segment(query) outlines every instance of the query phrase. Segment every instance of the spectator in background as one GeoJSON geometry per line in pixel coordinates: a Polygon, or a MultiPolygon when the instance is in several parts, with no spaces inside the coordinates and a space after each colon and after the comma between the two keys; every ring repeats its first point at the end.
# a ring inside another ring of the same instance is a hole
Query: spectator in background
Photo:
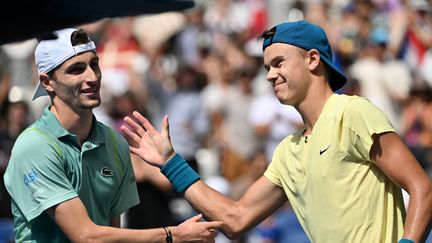
{"type": "Polygon", "coordinates": [[[180,61],[185,63],[187,65],[196,67],[200,65],[201,60],[208,50],[207,49],[212,43],[212,34],[209,28],[204,23],[204,16],[205,10],[203,6],[199,6],[194,9],[186,13],[186,18],[187,22],[184,28],[179,32],[175,38],[175,42],[176,52],[179,57],[180,61]]]}
{"type": "Polygon", "coordinates": [[[255,74],[255,70],[245,65],[242,69],[237,71],[237,76],[234,80],[228,87],[222,99],[220,99],[221,105],[217,113],[220,121],[218,129],[221,135],[218,142],[221,146],[221,172],[224,177],[230,181],[234,181],[245,172],[250,160],[258,145],[258,141],[252,126],[248,119],[251,103],[254,97],[252,86],[252,80],[255,74]]]}
{"type": "Polygon", "coordinates": [[[388,41],[388,30],[384,27],[379,26],[371,30],[370,37],[368,44],[364,46],[359,57],[350,67],[348,71],[350,77],[358,81],[360,90],[360,95],[370,100],[371,102],[384,111],[398,132],[401,132],[401,119],[402,107],[408,96],[413,81],[408,66],[402,61],[389,56],[387,47],[388,41]]]}
{"type": "Polygon", "coordinates": [[[266,154],[266,159],[269,163],[277,145],[288,133],[289,135],[303,126],[302,119],[299,113],[291,106],[285,106],[280,103],[271,90],[267,89],[266,92],[254,98],[251,104],[249,117],[249,121],[252,125],[259,140],[265,148],[266,154]]]}
{"type": "MultiPolygon", "coordinates": [[[[156,169],[142,162],[138,156],[131,155],[131,159],[137,183],[137,189],[140,200],[140,204],[133,206],[126,212],[124,225],[128,228],[135,229],[145,229],[162,227],[168,225],[174,225],[178,223],[175,219],[169,204],[172,192],[172,188],[167,179],[156,169]]],[[[131,114],[135,110],[139,110],[144,113],[148,114],[145,109],[146,105],[137,98],[135,94],[140,93],[137,91],[127,91],[120,95],[113,95],[107,106],[108,115],[113,119],[113,128],[119,131],[120,127],[124,124],[123,117],[131,114]]]]}
{"type": "Polygon", "coordinates": [[[430,1],[422,0],[408,0],[407,5],[406,16],[408,20],[405,36],[405,45],[401,50],[402,57],[413,72],[417,82],[420,83],[426,81],[429,87],[432,87],[432,69],[430,68],[432,64],[432,10],[430,1]]]}
{"type": "MultiPolygon", "coordinates": [[[[168,114],[173,125],[170,129],[171,136],[173,140],[173,146],[184,154],[191,166],[197,171],[199,171],[196,155],[197,151],[205,146],[208,132],[210,128],[210,123],[208,115],[203,108],[202,99],[200,92],[207,82],[206,78],[203,74],[198,72],[192,66],[185,66],[179,68],[176,79],[176,87],[173,92],[165,93],[165,101],[163,105],[163,109],[162,114],[168,114]]],[[[161,121],[162,117],[158,120],[161,121]]]]}
{"type": "MultiPolygon", "coordinates": [[[[1,110],[5,113],[1,115],[2,119],[0,123],[0,173],[2,179],[9,162],[11,150],[18,136],[27,126],[30,120],[29,107],[26,101],[17,101],[13,102],[7,102],[1,110]]],[[[13,224],[12,220],[13,218],[11,208],[11,199],[2,180],[0,182],[0,242],[9,239],[11,243],[13,239],[13,224]]]]}
{"type": "Polygon", "coordinates": [[[427,87],[425,88],[412,90],[409,102],[406,106],[403,114],[404,122],[404,135],[407,143],[422,166],[426,171],[429,177],[432,179],[432,106],[432,89],[427,87]]]}

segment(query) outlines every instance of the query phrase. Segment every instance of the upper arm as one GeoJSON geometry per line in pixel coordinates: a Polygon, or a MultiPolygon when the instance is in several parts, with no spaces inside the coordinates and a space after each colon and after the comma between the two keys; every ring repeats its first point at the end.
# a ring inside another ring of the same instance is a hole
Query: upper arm
{"type": "Polygon", "coordinates": [[[396,133],[392,132],[377,134],[373,135],[374,139],[370,152],[370,157],[383,172],[387,176],[395,183],[405,189],[410,194],[417,190],[420,190],[424,187],[430,188],[430,181],[424,171],[411,152],[396,133]]]}
{"type": "Polygon", "coordinates": [[[89,217],[86,209],[79,197],[75,197],[75,198],[65,201],[52,207],[47,210],[47,212],[69,239],[73,242],[81,242],[86,239],[90,232],[94,232],[96,226],[89,217]]]}
{"type": "Polygon", "coordinates": [[[68,199],[78,196],[66,175],[63,157],[58,145],[53,140],[49,140],[45,137],[34,131],[32,133],[28,132],[19,138],[16,143],[4,178],[6,187],[17,206],[28,222],[39,216],[45,210],[68,199]]]}

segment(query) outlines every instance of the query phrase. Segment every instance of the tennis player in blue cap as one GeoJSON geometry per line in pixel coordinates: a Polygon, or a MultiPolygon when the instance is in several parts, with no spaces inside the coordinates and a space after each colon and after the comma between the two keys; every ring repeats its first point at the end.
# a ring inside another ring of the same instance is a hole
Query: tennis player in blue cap
{"type": "Polygon", "coordinates": [[[305,128],[285,138],[276,148],[272,160],[263,176],[250,187],[239,201],[230,200],[205,185],[184,160],[180,154],[176,154],[169,139],[168,118],[164,119],[160,133],[139,113],[133,113],[138,123],[126,116],[125,120],[132,128],[122,127],[123,132],[129,138],[131,151],[149,163],[159,167],[177,190],[183,193],[194,208],[211,219],[224,221],[223,231],[233,239],[256,225],[275,211],[288,200],[310,240],[315,243],[404,243],[421,242],[428,232],[432,211],[432,185],[428,177],[400,138],[384,113],[364,98],[334,93],[348,81],[344,74],[332,63],[332,51],[325,33],[319,26],[304,21],[281,23],[263,34],[264,65],[267,71],[267,79],[272,86],[275,94],[282,104],[294,106],[302,116],[305,128]],[[405,189],[410,195],[407,211],[404,205],[401,188],[405,189]]]}

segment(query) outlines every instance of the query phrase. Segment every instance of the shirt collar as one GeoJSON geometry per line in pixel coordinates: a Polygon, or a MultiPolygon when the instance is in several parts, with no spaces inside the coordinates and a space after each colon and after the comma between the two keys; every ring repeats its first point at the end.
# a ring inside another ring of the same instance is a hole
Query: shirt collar
{"type": "MultiPolygon", "coordinates": [[[[55,137],[58,138],[69,136],[75,136],[65,129],[58,120],[56,116],[49,110],[50,106],[48,106],[44,108],[41,119],[46,125],[50,130],[55,137]]],[[[105,143],[105,137],[103,132],[98,124],[98,122],[95,116],[93,115],[92,125],[90,137],[87,140],[97,144],[101,144],[105,143]]]]}

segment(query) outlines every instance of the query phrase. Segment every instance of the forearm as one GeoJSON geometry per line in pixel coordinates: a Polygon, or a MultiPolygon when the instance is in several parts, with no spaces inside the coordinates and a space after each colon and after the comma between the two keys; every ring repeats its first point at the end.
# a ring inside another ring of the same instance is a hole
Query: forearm
{"type": "Polygon", "coordinates": [[[186,190],[185,194],[186,198],[196,210],[201,212],[210,219],[224,222],[222,228],[227,236],[232,239],[237,237],[248,230],[255,226],[266,218],[288,201],[283,189],[273,184],[266,178],[262,176],[246,191],[239,201],[234,201],[227,197],[219,193],[207,186],[201,181],[196,182],[186,190]]]}
{"type": "Polygon", "coordinates": [[[233,237],[244,228],[244,225],[240,219],[244,214],[236,202],[225,196],[208,186],[202,181],[201,181],[199,176],[186,162],[181,155],[177,154],[169,160],[161,170],[173,185],[174,189],[178,192],[185,195],[186,198],[195,209],[203,214],[210,219],[224,222],[223,230],[228,237],[233,237]]]}
{"type": "Polygon", "coordinates": [[[202,213],[208,218],[212,220],[222,221],[224,224],[222,228],[225,234],[230,238],[235,238],[245,230],[247,223],[243,222],[241,215],[244,215],[242,208],[238,206],[238,203],[209,187],[203,181],[199,180],[188,188],[185,193],[185,197],[192,206],[193,208],[202,213]]]}
{"type": "MultiPolygon", "coordinates": [[[[124,242],[131,242],[129,243],[138,242],[146,242],[157,243],[155,242],[166,243],[166,233],[163,228],[149,229],[142,230],[126,229],[122,229],[113,227],[103,226],[95,226],[96,227],[90,229],[85,232],[81,232],[82,237],[77,242],[101,242],[105,243],[124,242]]],[[[174,236],[175,232],[176,232],[175,227],[170,227],[174,239],[177,235],[174,236]]],[[[178,237],[176,242],[179,242],[178,237]]]]}
{"type": "Polygon", "coordinates": [[[432,191],[430,183],[429,187],[425,187],[426,189],[410,193],[410,198],[407,211],[407,215],[404,228],[404,238],[410,239],[416,242],[421,242],[423,236],[425,235],[432,218],[432,191]]]}

